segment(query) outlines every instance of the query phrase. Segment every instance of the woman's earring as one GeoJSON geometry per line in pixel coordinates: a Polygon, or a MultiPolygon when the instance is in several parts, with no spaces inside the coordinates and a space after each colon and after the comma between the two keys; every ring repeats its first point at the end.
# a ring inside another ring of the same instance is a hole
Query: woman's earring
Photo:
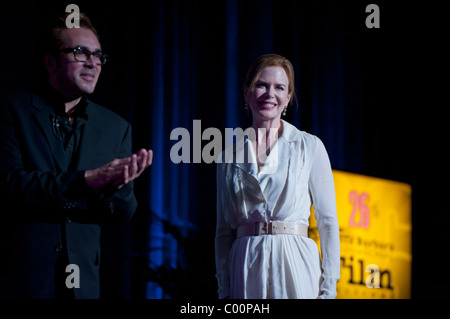
{"type": "Polygon", "coordinates": [[[285,116],[286,116],[287,108],[289,106],[285,105],[287,106],[285,107],[283,112],[282,115],[285,116]]]}
{"type": "Polygon", "coordinates": [[[246,102],[245,101],[244,110],[248,110],[248,103],[246,102]]]}

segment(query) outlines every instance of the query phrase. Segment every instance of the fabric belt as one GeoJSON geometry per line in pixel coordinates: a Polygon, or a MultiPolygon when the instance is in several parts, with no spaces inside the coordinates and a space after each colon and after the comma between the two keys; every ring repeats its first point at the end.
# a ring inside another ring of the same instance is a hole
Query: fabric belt
{"type": "Polygon", "coordinates": [[[266,235],[271,234],[271,235],[284,234],[300,235],[303,236],[308,237],[308,226],[303,224],[287,222],[278,222],[274,221],[269,223],[263,222],[256,222],[258,223],[240,225],[237,229],[237,237],[266,235]]]}

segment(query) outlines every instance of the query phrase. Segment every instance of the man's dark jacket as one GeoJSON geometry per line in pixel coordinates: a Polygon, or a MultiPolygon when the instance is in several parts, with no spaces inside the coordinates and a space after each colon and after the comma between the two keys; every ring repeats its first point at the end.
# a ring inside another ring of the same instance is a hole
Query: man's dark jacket
{"type": "Polygon", "coordinates": [[[76,264],[80,271],[80,288],[72,288],[75,298],[99,298],[100,229],[103,221],[122,222],[130,219],[137,206],[131,182],[117,191],[112,189],[92,190],[87,187],[84,177],[85,170],[96,168],[115,159],[131,156],[131,125],[115,113],[86,99],[86,111],[87,119],[80,139],[78,160],[71,171],[62,168],[63,158],[61,157],[63,145],[55,133],[54,110],[45,95],[39,95],[26,91],[15,91],[1,98],[0,103],[0,258],[0,298],[55,298],[55,285],[61,286],[61,282],[55,282],[55,263],[60,252],[65,250],[68,264],[76,264]]]}

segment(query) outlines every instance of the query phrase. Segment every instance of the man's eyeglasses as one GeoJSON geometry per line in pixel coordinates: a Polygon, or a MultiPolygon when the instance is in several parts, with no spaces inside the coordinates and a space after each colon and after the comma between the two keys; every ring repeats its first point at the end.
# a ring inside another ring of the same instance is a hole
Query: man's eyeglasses
{"type": "Polygon", "coordinates": [[[91,54],[94,58],[95,63],[99,65],[103,65],[105,64],[108,56],[101,51],[98,51],[92,52],[85,48],[78,46],[80,47],[71,48],[67,48],[60,51],[62,53],[73,53],[74,57],[75,60],[79,62],[85,62],[90,58],[91,54]]]}

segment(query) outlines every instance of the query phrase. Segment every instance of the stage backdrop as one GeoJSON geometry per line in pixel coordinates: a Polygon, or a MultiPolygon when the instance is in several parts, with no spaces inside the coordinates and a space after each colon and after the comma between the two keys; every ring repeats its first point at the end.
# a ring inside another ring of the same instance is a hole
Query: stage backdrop
{"type": "MultiPolygon", "coordinates": [[[[428,134],[421,134],[426,128],[410,120],[420,116],[420,124],[428,125],[422,114],[438,114],[443,103],[423,103],[419,109],[410,103],[422,89],[416,80],[417,65],[428,46],[421,42],[432,33],[423,32],[423,22],[414,24],[412,6],[407,1],[335,0],[300,1],[293,0],[165,0],[114,2],[96,2],[89,0],[71,1],[11,1],[0,10],[0,30],[2,39],[0,84],[2,88],[31,86],[42,79],[38,77],[42,62],[37,52],[39,30],[50,15],[63,13],[68,3],[76,3],[92,20],[100,35],[100,41],[110,60],[103,68],[96,91],[90,98],[120,114],[133,125],[134,150],[144,147],[154,149],[154,164],[135,184],[139,207],[131,226],[119,231],[105,228],[102,252],[102,298],[215,298],[217,287],[214,259],[214,242],[216,215],[215,165],[204,163],[173,163],[170,158],[171,147],[177,142],[170,139],[172,130],[182,127],[193,133],[193,120],[200,120],[202,132],[209,127],[218,128],[223,134],[225,128],[247,127],[252,121],[245,111],[242,86],[249,64],[262,53],[278,53],[289,58],[295,67],[298,105],[289,109],[285,119],[303,130],[316,135],[324,142],[334,169],[407,182],[416,190],[431,193],[428,184],[420,188],[415,172],[428,176],[421,162],[418,170],[412,170],[412,162],[423,156],[417,153],[419,146],[428,145],[428,134]],[[366,7],[374,2],[380,9],[380,28],[368,28],[366,7]],[[426,143],[418,143],[421,136],[426,136],[426,143]]],[[[421,275],[429,273],[430,263],[442,251],[435,244],[446,231],[436,231],[434,236],[421,236],[431,227],[423,222],[422,211],[428,210],[430,197],[425,196],[413,205],[418,223],[414,224],[420,236],[415,246],[416,272],[424,281],[416,281],[416,291],[420,294],[433,292],[437,289],[421,289],[436,281],[421,275]]],[[[353,263],[346,256],[342,283],[353,265],[354,281],[359,282],[359,255],[353,255],[353,263]]],[[[440,215],[445,210],[435,210],[437,220],[449,221],[440,215]]],[[[380,271],[392,269],[379,261],[380,271]]],[[[392,284],[395,290],[396,275],[392,272],[392,284]]],[[[364,266],[378,261],[364,260],[364,266]]],[[[432,226],[445,228],[443,222],[432,226]]],[[[445,285],[435,285],[445,291],[445,285]]],[[[433,137],[437,126],[433,125],[433,137]]]]}

